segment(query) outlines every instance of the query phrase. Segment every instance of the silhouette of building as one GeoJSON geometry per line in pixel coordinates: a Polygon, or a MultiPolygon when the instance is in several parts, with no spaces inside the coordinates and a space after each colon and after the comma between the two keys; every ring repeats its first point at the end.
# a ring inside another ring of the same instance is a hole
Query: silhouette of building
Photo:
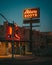
{"type": "MultiPolygon", "coordinates": [[[[7,22],[4,22],[3,25],[0,25],[0,55],[7,55],[5,54],[9,55],[7,54],[12,54],[12,39],[14,41],[14,45],[16,52],[15,50],[14,54],[21,54],[21,50],[22,52],[23,50],[24,49],[20,50],[21,46],[25,45],[25,54],[27,54],[27,52],[30,52],[30,32],[29,31],[31,30],[24,27],[17,26],[15,23],[13,26],[13,22],[12,24],[7,22]],[[14,32],[14,37],[13,35],[14,32]],[[14,27],[14,30],[13,28],[14,27]]],[[[35,53],[36,50],[38,55],[38,53],[41,53],[37,51],[42,51],[40,50],[43,48],[47,49],[47,45],[51,44],[52,46],[52,32],[42,32],[34,30],[32,30],[32,45],[31,43],[32,47],[32,53],[33,51],[35,55],[36,51],[35,53]],[[48,40],[49,40],[49,41],[48,42],[48,40]]],[[[45,49],[43,53],[46,52],[45,49]]]]}

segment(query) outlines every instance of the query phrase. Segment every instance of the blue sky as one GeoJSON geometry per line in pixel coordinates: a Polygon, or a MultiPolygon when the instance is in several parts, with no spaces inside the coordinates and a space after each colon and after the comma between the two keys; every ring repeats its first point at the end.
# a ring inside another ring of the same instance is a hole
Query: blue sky
{"type": "MultiPolygon", "coordinates": [[[[40,9],[40,27],[39,28],[37,27],[34,29],[39,30],[43,32],[48,32],[52,31],[52,0],[0,0],[0,13],[1,13],[7,18],[9,22],[16,21],[14,22],[18,24],[16,25],[23,26],[23,10],[27,8],[34,8],[39,7],[40,9]]],[[[0,24],[2,24],[5,20],[0,16],[0,24]]]]}

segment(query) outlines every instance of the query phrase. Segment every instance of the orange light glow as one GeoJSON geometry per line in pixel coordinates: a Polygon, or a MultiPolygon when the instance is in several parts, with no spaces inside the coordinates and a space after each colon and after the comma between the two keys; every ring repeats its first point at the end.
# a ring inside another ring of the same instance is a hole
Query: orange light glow
{"type": "Polygon", "coordinates": [[[10,27],[9,30],[9,34],[12,35],[12,27],[10,27]]]}
{"type": "Polygon", "coordinates": [[[40,15],[39,8],[34,8],[32,9],[28,9],[24,10],[23,16],[25,17],[23,18],[39,18],[40,15]]]}
{"type": "MultiPolygon", "coordinates": [[[[6,31],[6,40],[14,40],[12,39],[16,40],[20,40],[20,36],[14,31],[14,39],[12,36],[13,31],[11,30],[13,30],[11,26],[7,26],[6,31]],[[10,36],[11,36],[11,37],[10,38],[10,36]]],[[[18,30],[18,26],[15,26],[15,30],[18,30]]]]}
{"type": "Polygon", "coordinates": [[[17,39],[18,40],[20,40],[20,35],[19,37],[16,33],[15,36],[17,39]]]}
{"type": "Polygon", "coordinates": [[[10,35],[12,35],[12,27],[10,26],[8,26],[6,30],[6,33],[10,35]]]}
{"type": "Polygon", "coordinates": [[[34,15],[37,16],[37,14],[34,15]]]}

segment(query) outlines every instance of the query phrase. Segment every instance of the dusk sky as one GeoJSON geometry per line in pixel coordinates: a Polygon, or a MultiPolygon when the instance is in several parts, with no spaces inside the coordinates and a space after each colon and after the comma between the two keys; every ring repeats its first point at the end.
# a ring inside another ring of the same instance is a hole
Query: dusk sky
{"type": "MultiPolygon", "coordinates": [[[[29,8],[37,8],[35,7],[40,8],[40,27],[39,28],[37,27],[34,29],[39,30],[45,32],[51,32],[52,30],[52,0],[0,0],[0,13],[1,13],[7,18],[9,22],[16,21],[14,22],[18,24],[16,25],[23,26],[23,10],[29,8]]],[[[5,21],[0,15],[0,25],[5,21]]]]}

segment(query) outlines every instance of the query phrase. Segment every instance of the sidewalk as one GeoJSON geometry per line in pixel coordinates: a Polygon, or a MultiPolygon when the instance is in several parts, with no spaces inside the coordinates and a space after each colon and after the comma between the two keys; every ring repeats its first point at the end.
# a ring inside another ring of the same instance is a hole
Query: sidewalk
{"type": "MultiPolygon", "coordinates": [[[[20,60],[30,60],[35,58],[31,55],[14,55],[14,58],[13,59],[20,60]]],[[[13,55],[6,55],[4,56],[0,56],[0,60],[3,59],[3,60],[7,59],[12,60],[12,56],[13,55]]]]}
{"type": "MultiPolygon", "coordinates": [[[[14,65],[19,64],[21,65],[22,64],[26,65],[24,64],[28,65],[26,64],[31,65],[29,64],[33,65],[31,64],[36,65],[38,63],[39,64],[40,63],[45,63],[46,62],[47,63],[51,60],[52,63],[52,57],[44,57],[36,56],[26,55],[22,56],[24,55],[16,55],[15,58],[10,58],[12,57],[8,58],[9,57],[4,58],[0,58],[0,64],[9,64],[13,65],[14,63],[14,65]]],[[[44,65],[45,65],[46,64],[44,64],[44,65]]]]}
{"type": "Polygon", "coordinates": [[[3,59],[3,60],[6,59],[10,59],[23,60],[29,60],[33,59],[31,60],[36,59],[47,59],[47,60],[51,59],[52,61],[52,56],[34,56],[30,54],[26,55],[14,55],[14,58],[12,58],[12,54],[8,55],[6,55],[0,56],[0,60],[3,59]]]}

